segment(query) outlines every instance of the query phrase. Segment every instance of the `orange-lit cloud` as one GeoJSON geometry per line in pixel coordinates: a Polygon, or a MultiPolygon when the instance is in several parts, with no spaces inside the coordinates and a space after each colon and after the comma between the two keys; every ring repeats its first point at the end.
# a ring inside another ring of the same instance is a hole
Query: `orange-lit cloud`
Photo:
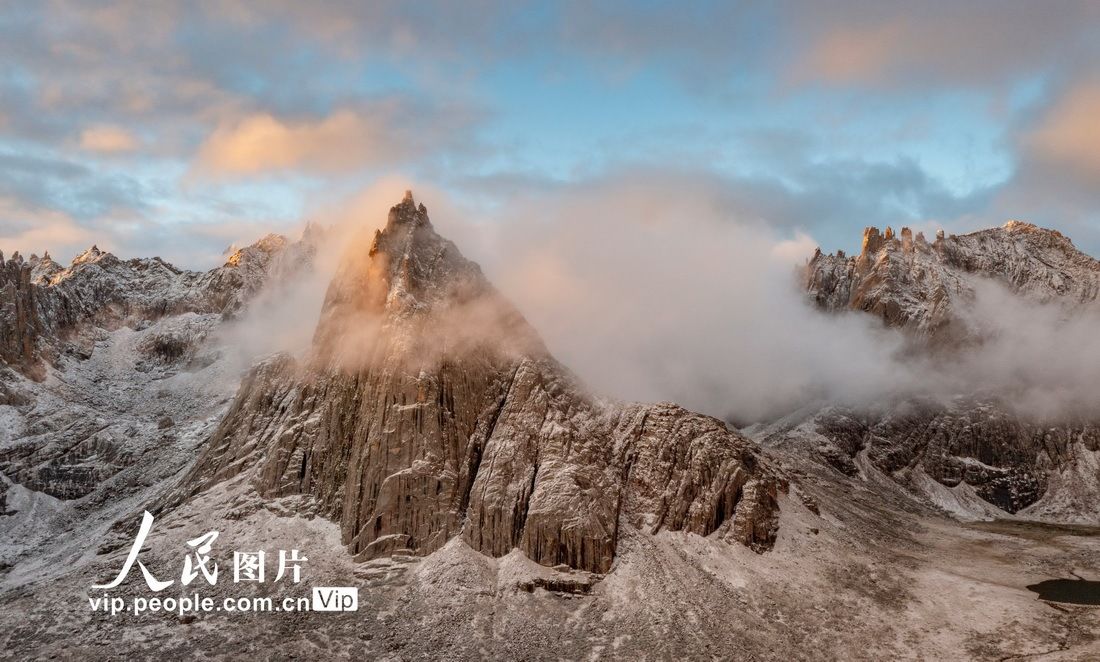
{"type": "Polygon", "coordinates": [[[234,124],[217,128],[199,149],[198,168],[213,173],[251,174],[299,167],[324,171],[348,170],[369,162],[376,162],[393,155],[397,146],[387,134],[386,122],[378,116],[370,116],[349,110],[340,110],[318,121],[284,122],[267,113],[251,115],[234,124]]]}
{"type": "Polygon", "coordinates": [[[420,202],[428,187],[417,185],[410,179],[400,175],[392,175],[375,179],[371,185],[357,191],[352,195],[335,200],[324,199],[315,205],[311,205],[307,215],[310,220],[326,226],[370,230],[383,227],[386,222],[386,213],[389,208],[403,197],[405,190],[414,190],[420,202]]]}
{"type": "MultiPolygon", "coordinates": [[[[6,219],[0,223],[0,250],[5,250],[8,257],[15,251],[24,251],[28,255],[32,252],[74,253],[82,247],[90,246],[96,240],[90,231],[77,223],[74,219],[63,212],[45,209],[32,209],[10,197],[0,196],[0,219],[6,219]]],[[[102,242],[104,238],[97,238],[102,242]]]]}
{"type": "Polygon", "coordinates": [[[917,88],[932,83],[960,84],[980,88],[994,88],[1023,76],[1041,74],[1071,53],[1088,58],[1094,42],[1087,30],[1100,16],[1100,7],[1094,2],[1067,0],[1055,12],[1042,3],[1008,0],[998,3],[994,13],[987,2],[915,3],[898,0],[848,0],[837,3],[806,3],[790,16],[790,73],[796,83],[819,81],[832,84],[917,88]]]}
{"type": "Polygon", "coordinates": [[[1100,90],[1100,82],[1093,81],[1076,87],[1054,105],[1042,119],[1038,127],[1024,141],[1039,158],[1049,163],[1069,167],[1088,178],[1100,181],[1100,90]]]}
{"type": "Polygon", "coordinates": [[[806,77],[819,77],[834,83],[868,82],[880,79],[896,56],[905,36],[901,24],[890,23],[864,28],[843,28],[826,32],[816,44],[811,48],[801,66],[799,73],[806,77]]]}
{"type": "Polygon", "coordinates": [[[109,125],[101,125],[85,128],[80,137],[80,147],[89,151],[109,153],[116,153],[132,151],[140,147],[140,141],[132,134],[121,127],[109,125]]]}

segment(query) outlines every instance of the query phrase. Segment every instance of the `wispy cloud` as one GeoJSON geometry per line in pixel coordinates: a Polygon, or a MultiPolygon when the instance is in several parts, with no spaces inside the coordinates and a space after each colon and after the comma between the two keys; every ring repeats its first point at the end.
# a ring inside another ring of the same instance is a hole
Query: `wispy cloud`
{"type": "Polygon", "coordinates": [[[1090,80],[1073,87],[1066,95],[1056,101],[1044,115],[1036,128],[1025,137],[1025,145],[1034,151],[1035,156],[1051,164],[1079,173],[1088,181],[1100,186],[1100,93],[1100,81],[1090,80]]]}
{"type": "Polygon", "coordinates": [[[140,142],[138,138],[123,128],[109,125],[100,125],[85,129],[81,134],[79,143],[81,148],[89,151],[109,153],[128,152],[138,149],[140,142]]]}
{"type": "Polygon", "coordinates": [[[443,153],[456,146],[456,138],[471,120],[471,115],[462,108],[451,108],[442,113],[429,102],[415,108],[408,99],[390,98],[352,108],[342,108],[320,118],[280,119],[268,113],[251,114],[217,127],[198,149],[194,167],[201,173],[212,175],[251,175],[292,170],[323,173],[347,172],[373,166],[394,170],[417,158],[443,153]]]}
{"type": "MultiPolygon", "coordinates": [[[[146,250],[167,253],[174,248],[151,243],[182,224],[297,220],[311,199],[335,200],[373,181],[404,173],[492,209],[551,180],[570,187],[644,166],[656,172],[694,172],[726,182],[727,191],[760,219],[787,228],[801,225],[823,240],[844,242],[855,226],[904,222],[969,227],[1021,216],[1074,233],[1081,245],[1100,250],[1096,160],[1088,121],[1100,48],[1094,37],[1100,18],[1096,3],[1069,0],[1054,10],[1033,2],[967,0],[946,6],[894,1],[651,4],[570,2],[542,5],[489,1],[470,7],[447,3],[276,2],[20,3],[0,9],[0,192],[24,208],[55,211],[92,232],[116,232],[139,221],[149,230],[146,250]]],[[[11,236],[16,219],[0,217],[0,232],[11,236]]]]}

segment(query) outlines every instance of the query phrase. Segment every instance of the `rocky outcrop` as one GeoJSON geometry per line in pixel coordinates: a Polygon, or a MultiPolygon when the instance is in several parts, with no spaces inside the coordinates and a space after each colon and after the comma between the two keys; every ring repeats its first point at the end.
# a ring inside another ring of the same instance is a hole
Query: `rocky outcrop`
{"type": "Polygon", "coordinates": [[[110,327],[191,312],[234,316],[271,281],[294,276],[309,268],[324,234],[318,227],[310,225],[300,242],[292,242],[279,235],[270,235],[248,247],[233,252],[224,265],[207,272],[183,271],[158,258],[122,260],[94,246],[78,256],[68,268],[62,268],[47,255],[24,260],[17,252],[6,263],[0,253],[0,361],[36,379],[44,376],[44,362],[51,362],[61,349],[66,338],[85,323],[110,327]]]}
{"type": "Polygon", "coordinates": [[[22,443],[0,450],[0,471],[12,481],[32,490],[65,500],[80,498],[88,494],[103,481],[135,461],[124,449],[119,440],[115,439],[108,423],[100,419],[84,419],[75,421],[64,430],[62,435],[52,435],[46,430],[36,431],[44,443],[22,443]]]}
{"type": "Polygon", "coordinates": [[[962,397],[946,403],[930,399],[913,399],[891,404],[884,403],[862,410],[830,407],[818,412],[800,426],[786,426],[762,436],[765,443],[810,451],[820,460],[849,475],[859,474],[859,457],[917,493],[935,500],[925,479],[930,478],[948,489],[964,486],[986,502],[1006,512],[1015,514],[1039,502],[1048,492],[1052,476],[1078,464],[1091,465],[1091,454],[1100,451],[1100,426],[1084,420],[1063,422],[1054,427],[1017,414],[1004,403],[962,397]]]}
{"type": "Polygon", "coordinates": [[[349,250],[327,294],[311,357],[300,363],[282,355],[255,368],[195,466],[166,504],[171,505],[216,483],[244,473],[264,497],[311,494],[324,513],[340,523],[344,541],[358,558],[367,559],[401,550],[427,555],[458,535],[486,555],[501,556],[518,547],[536,562],[606,573],[613,563],[621,526],[715,534],[762,551],[771,546],[777,531],[777,492],[783,487],[749,442],[717,420],[670,405],[625,405],[595,398],[553,358],[521,315],[491,286],[478,267],[434,231],[425,208],[408,196],[390,212],[385,229],[349,250]]]}
{"type": "Polygon", "coordinates": [[[807,291],[817,305],[829,311],[858,310],[871,313],[890,326],[905,328],[916,335],[947,344],[966,338],[969,331],[958,313],[973,299],[975,278],[993,278],[1020,296],[1039,303],[1057,302],[1069,308],[1095,305],[1100,291],[1100,262],[1076,249],[1068,238],[1059,232],[1012,220],[1001,227],[960,235],[944,236],[941,231],[932,243],[905,227],[897,238],[889,227],[884,235],[875,227],[865,229],[860,256],[830,255],[817,251],[805,269],[804,282],[807,291]]]}
{"type": "Polygon", "coordinates": [[[43,321],[39,316],[39,300],[41,293],[39,286],[33,282],[33,266],[29,264],[17,253],[6,261],[0,252],[0,361],[30,375],[40,377],[38,346],[40,336],[44,329],[43,321]]]}
{"type": "MultiPolygon", "coordinates": [[[[1010,401],[969,392],[946,402],[928,397],[883,402],[855,411],[827,407],[802,426],[790,427],[770,436],[771,443],[799,444],[845,474],[859,474],[857,456],[936,503],[944,501],[938,485],[953,490],[962,489],[1004,511],[1015,513],[1048,502],[1080,504],[1100,488],[1100,476],[1094,471],[1099,426],[1096,420],[1041,420],[1019,413],[1010,401]]],[[[939,234],[932,243],[904,227],[899,236],[868,227],[864,232],[862,252],[853,258],[816,252],[804,271],[807,292],[817,306],[828,311],[863,310],[906,332],[916,349],[946,362],[986,339],[967,314],[980,279],[993,279],[1026,302],[1060,305],[1066,314],[1095,309],[1100,288],[1100,262],[1077,250],[1063,234],[1012,220],[1003,226],[960,236],[939,234]]],[[[1043,516],[1080,521],[1100,520],[1095,504],[1082,509],[1076,506],[1046,509],[1043,516]]]]}

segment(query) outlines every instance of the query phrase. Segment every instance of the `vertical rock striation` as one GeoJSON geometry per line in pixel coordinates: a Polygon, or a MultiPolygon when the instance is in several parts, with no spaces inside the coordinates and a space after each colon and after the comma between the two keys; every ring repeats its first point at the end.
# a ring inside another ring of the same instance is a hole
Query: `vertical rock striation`
{"type": "Polygon", "coordinates": [[[41,295],[39,288],[32,280],[34,266],[26,261],[17,252],[7,261],[0,252],[0,361],[32,376],[41,377],[38,361],[39,357],[38,350],[39,337],[43,331],[43,323],[39,315],[39,299],[41,295]]]}

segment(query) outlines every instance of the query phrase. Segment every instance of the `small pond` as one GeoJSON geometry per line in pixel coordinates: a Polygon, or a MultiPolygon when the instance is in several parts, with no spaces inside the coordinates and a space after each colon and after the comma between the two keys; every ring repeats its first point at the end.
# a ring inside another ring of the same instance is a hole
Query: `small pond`
{"type": "Polygon", "coordinates": [[[1100,581],[1091,581],[1080,579],[1053,579],[1026,586],[1029,591],[1037,593],[1040,599],[1053,602],[1086,605],[1100,605],[1100,581]]]}

